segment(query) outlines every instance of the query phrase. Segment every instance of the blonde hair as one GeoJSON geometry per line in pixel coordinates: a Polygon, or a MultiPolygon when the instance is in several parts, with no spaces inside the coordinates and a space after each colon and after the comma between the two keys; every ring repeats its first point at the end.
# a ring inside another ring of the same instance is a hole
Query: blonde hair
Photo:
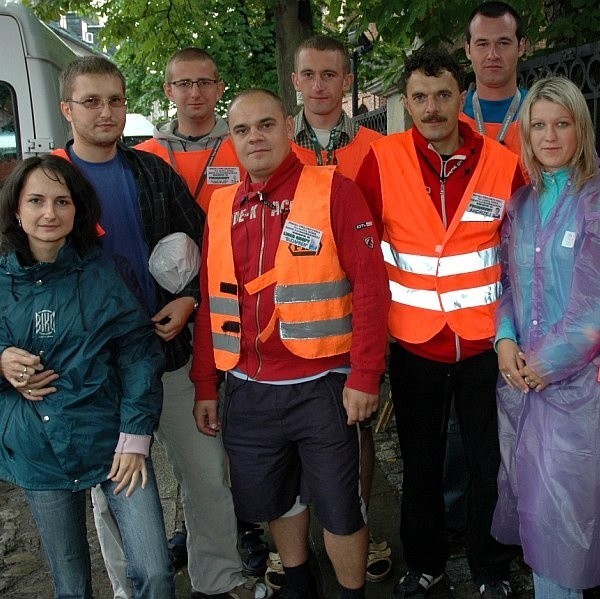
{"type": "Polygon", "coordinates": [[[531,143],[531,111],[534,104],[542,99],[562,106],[569,114],[574,121],[577,138],[577,148],[567,166],[572,172],[572,179],[576,189],[580,190],[584,183],[593,177],[598,170],[597,157],[595,147],[594,128],[588,107],[583,95],[577,86],[567,78],[560,76],[551,76],[535,82],[529,91],[523,103],[520,116],[521,142],[521,160],[533,183],[542,189],[543,185],[542,173],[543,167],[534,154],[531,143]]]}

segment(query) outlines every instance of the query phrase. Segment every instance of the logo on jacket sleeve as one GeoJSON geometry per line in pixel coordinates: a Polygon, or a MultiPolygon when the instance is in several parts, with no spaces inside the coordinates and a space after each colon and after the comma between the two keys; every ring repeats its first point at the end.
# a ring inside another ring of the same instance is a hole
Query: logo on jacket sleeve
{"type": "Polygon", "coordinates": [[[54,336],[55,332],[55,311],[47,310],[43,310],[35,313],[35,334],[44,337],[54,336]]]}

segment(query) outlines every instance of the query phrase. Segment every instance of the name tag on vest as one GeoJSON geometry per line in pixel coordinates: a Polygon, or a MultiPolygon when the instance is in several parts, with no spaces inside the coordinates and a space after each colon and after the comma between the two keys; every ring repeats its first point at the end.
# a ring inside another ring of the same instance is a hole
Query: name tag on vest
{"type": "Polygon", "coordinates": [[[206,177],[207,183],[213,185],[225,185],[239,183],[240,181],[240,172],[239,167],[231,166],[207,166],[206,177]]]}
{"type": "Polygon", "coordinates": [[[476,221],[481,222],[499,220],[503,217],[505,201],[501,199],[476,193],[472,196],[466,211],[460,220],[464,222],[471,222],[476,221]]]}
{"type": "Polygon", "coordinates": [[[293,222],[288,219],[283,229],[281,237],[282,241],[286,242],[311,251],[318,251],[320,246],[321,240],[323,234],[320,230],[312,228],[302,224],[293,222]]]}

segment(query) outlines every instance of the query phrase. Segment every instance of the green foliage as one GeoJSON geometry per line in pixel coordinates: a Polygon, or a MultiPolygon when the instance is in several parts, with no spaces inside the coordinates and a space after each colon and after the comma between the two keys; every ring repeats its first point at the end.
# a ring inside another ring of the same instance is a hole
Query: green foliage
{"type": "Polygon", "coordinates": [[[219,66],[221,75],[228,87],[221,102],[226,103],[236,91],[253,86],[262,86],[277,92],[277,75],[275,63],[274,25],[270,11],[263,1],[224,0],[106,0],[99,2],[95,10],[88,0],[44,0],[33,7],[40,18],[50,20],[70,11],[85,15],[93,12],[107,22],[101,33],[101,45],[117,49],[112,57],[124,73],[128,82],[128,95],[131,99],[130,111],[146,113],[154,100],[167,104],[162,88],[166,60],[174,52],[187,46],[198,46],[213,54],[219,66]]]}
{"type": "MultiPolygon", "coordinates": [[[[164,65],[169,55],[187,45],[196,45],[210,51],[215,57],[228,88],[222,101],[226,103],[236,91],[253,86],[261,86],[278,91],[275,40],[275,14],[291,9],[292,3],[282,0],[95,0],[23,0],[31,4],[42,19],[55,19],[70,10],[83,14],[95,13],[107,20],[101,35],[104,46],[117,48],[114,58],[127,77],[133,110],[145,113],[154,99],[167,103],[162,90],[164,65]]],[[[361,78],[380,79],[389,85],[396,81],[406,55],[417,39],[421,43],[450,46],[463,60],[464,28],[469,14],[481,0],[369,0],[299,0],[298,11],[311,5],[314,18],[323,21],[315,24],[315,31],[323,30],[346,39],[348,29],[365,30],[370,23],[376,23],[378,34],[374,51],[361,58],[361,78]]],[[[530,44],[538,48],[567,47],[600,39],[600,5],[597,0],[509,0],[510,4],[522,15],[530,44]]]]}

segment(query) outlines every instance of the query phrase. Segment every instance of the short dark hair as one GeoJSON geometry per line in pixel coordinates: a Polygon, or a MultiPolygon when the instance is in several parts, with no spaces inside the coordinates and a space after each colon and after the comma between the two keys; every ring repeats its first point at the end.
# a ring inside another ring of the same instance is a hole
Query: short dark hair
{"type": "Polygon", "coordinates": [[[34,264],[35,260],[30,249],[27,235],[20,226],[16,217],[19,207],[20,195],[30,174],[39,169],[50,179],[64,182],[70,192],[75,208],[75,215],[73,229],[69,237],[76,250],[83,256],[98,245],[97,225],[101,214],[100,203],[93,187],[75,165],[65,159],[54,155],[31,157],[20,162],[6,180],[0,192],[0,255],[15,251],[23,264],[34,264]]]}
{"type": "Polygon", "coordinates": [[[216,62],[210,53],[202,49],[196,47],[190,46],[176,52],[168,59],[165,70],[165,82],[169,83],[171,79],[171,68],[175,63],[185,61],[190,61],[209,62],[213,64],[215,72],[215,78],[219,81],[219,74],[216,62]]]}
{"type": "Polygon", "coordinates": [[[76,59],[69,64],[62,72],[59,78],[60,96],[62,101],[64,102],[70,99],[76,78],[82,75],[104,75],[113,76],[119,78],[122,84],[123,94],[126,94],[126,82],[124,76],[115,64],[103,57],[99,56],[84,56],[76,59]]]}
{"type": "Polygon", "coordinates": [[[474,18],[478,15],[490,18],[499,18],[507,14],[513,17],[516,23],[516,37],[518,42],[526,37],[522,20],[518,12],[508,4],[499,0],[492,0],[483,3],[476,7],[469,16],[465,30],[465,36],[467,44],[470,44],[471,39],[470,26],[474,18]]]}
{"type": "Polygon", "coordinates": [[[351,63],[348,48],[340,41],[332,37],[321,35],[315,35],[302,41],[297,47],[294,54],[294,68],[297,72],[299,55],[302,50],[311,49],[318,51],[326,51],[337,52],[342,56],[344,73],[345,74],[349,73],[351,69],[351,63]]]}
{"type": "Polygon", "coordinates": [[[241,100],[247,97],[250,97],[254,95],[264,95],[275,101],[285,118],[287,119],[288,113],[283,102],[279,96],[273,92],[265,88],[250,88],[243,91],[236,95],[231,102],[228,108],[228,116],[235,105],[241,100]]]}
{"type": "Polygon", "coordinates": [[[423,46],[408,57],[405,62],[400,84],[402,91],[406,91],[407,82],[413,72],[418,71],[423,72],[427,76],[439,77],[444,71],[448,71],[455,79],[458,85],[460,92],[464,90],[465,75],[463,69],[456,59],[446,50],[442,48],[428,47],[423,46]]]}

